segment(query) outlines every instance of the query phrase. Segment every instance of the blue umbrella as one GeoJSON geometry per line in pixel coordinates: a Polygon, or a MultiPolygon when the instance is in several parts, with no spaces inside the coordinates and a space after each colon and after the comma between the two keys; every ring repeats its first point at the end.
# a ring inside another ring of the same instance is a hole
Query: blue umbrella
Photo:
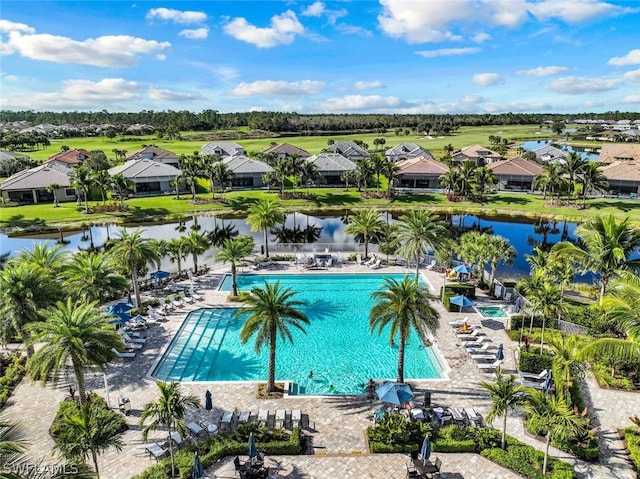
{"type": "Polygon", "coordinates": [[[154,280],[161,280],[170,277],[170,273],[165,271],[160,270],[153,272],[150,274],[150,278],[154,280]]]}
{"type": "Polygon", "coordinates": [[[503,345],[501,342],[498,347],[496,353],[496,359],[500,361],[502,361],[504,360],[504,356],[503,345]]]}
{"type": "Polygon", "coordinates": [[[110,321],[112,323],[110,324],[121,325],[126,323],[132,319],[132,316],[124,312],[119,312],[121,313],[112,313],[116,317],[114,320],[110,321]]]}
{"type": "Polygon", "coordinates": [[[431,449],[430,440],[428,436],[425,436],[422,446],[420,454],[423,460],[423,464],[427,463],[426,462],[429,458],[431,453],[431,449]]]}
{"type": "Polygon", "coordinates": [[[212,410],[213,406],[212,405],[212,395],[210,391],[208,389],[205,394],[205,409],[209,411],[212,410]]]}
{"type": "Polygon", "coordinates": [[[129,311],[134,307],[133,304],[132,304],[125,302],[118,302],[107,307],[106,310],[108,313],[117,314],[125,313],[129,311]]]}
{"type": "Polygon", "coordinates": [[[414,396],[414,395],[409,385],[402,383],[387,382],[376,389],[376,394],[381,401],[397,405],[403,404],[411,400],[414,396]]]}
{"type": "Polygon", "coordinates": [[[192,475],[192,479],[200,479],[205,477],[204,473],[204,469],[200,459],[197,450],[195,453],[193,470],[192,475]]]}
{"type": "Polygon", "coordinates": [[[258,456],[258,452],[253,433],[251,433],[249,437],[248,444],[248,455],[250,459],[258,456]]]}
{"type": "Polygon", "coordinates": [[[553,371],[549,370],[545,378],[544,385],[543,385],[545,392],[550,393],[552,385],[553,380],[552,376],[552,372],[553,371]]]}
{"type": "Polygon", "coordinates": [[[466,264],[462,264],[453,268],[453,271],[457,272],[455,273],[466,274],[470,274],[473,272],[472,271],[466,264]]]}
{"type": "Polygon", "coordinates": [[[463,295],[458,295],[450,298],[450,303],[459,306],[460,308],[469,307],[474,305],[474,302],[470,299],[463,295]]]}

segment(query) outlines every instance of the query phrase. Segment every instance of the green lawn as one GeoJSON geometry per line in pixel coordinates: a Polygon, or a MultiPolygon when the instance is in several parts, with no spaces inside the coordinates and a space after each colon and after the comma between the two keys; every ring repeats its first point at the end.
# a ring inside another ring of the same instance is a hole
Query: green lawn
{"type": "MultiPolygon", "coordinates": [[[[504,193],[493,195],[483,204],[467,202],[450,203],[442,194],[412,195],[399,196],[392,201],[381,199],[361,200],[356,188],[322,188],[310,190],[316,197],[313,201],[303,200],[287,200],[279,202],[288,211],[298,211],[333,214],[339,214],[345,210],[370,207],[386,210],[400,210],[410,208],[421,208],[449,214],[461,213],[470,214],[534,218],[539,217],[584,221],[598,214],[612,214],[618,218],[629,217],[631,222],[640,225],[640,202],[633,200],[593,199],[588,202],[589,209],[579,209],[567,206],[557,207],[549,205],[541,196],[524,194],[504,193]]],[[[49,205],[35,205],[6,208],[0,208],[0,227],[13,228],[77,226],[83,223],[99,223],[103,222],[132,223],[163,220],[175,220],[193,213],[209,213],[221,215],[242,215],[259,198],[277,199],[276,193],[258,190],[230,192],[226,196],[228,203],[192,204],[189,195],[184,195],[178,200],[173,196],[162,196],[130,199],[126,203],[130,210],[125,213],[104,213],[84,215],[84,207],[71,203],[62,203],[58,209],[49,205]]],[[[209,199],[211,194],[200,194],[198,198],[209,199]]],[[[90,202],[92,206],[102,202],[90,202]]]]}

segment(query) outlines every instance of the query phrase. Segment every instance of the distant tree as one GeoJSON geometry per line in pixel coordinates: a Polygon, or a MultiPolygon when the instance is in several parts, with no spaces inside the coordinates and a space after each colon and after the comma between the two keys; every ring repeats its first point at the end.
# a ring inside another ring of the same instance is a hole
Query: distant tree
{"type": "Polygon", "coordinates": [[[252,253],[254,247],[253,238],[248,235],[234,239],[228,239],[224,241],[222,249],[217,253],[216,260],[231,264],[232,287],[232,296],[238,296],[237,281],[236,265],[244,259],[244,258],[252,253]]]}
{"type": "Polygon", "coordinates": [[[70,183],[72,187],[81,192],[84,199],[85,207],[85,213],[89,212],[88,202],[91,188],[94,182],[91,170],[83,166],[79,166],[74,168],[70,175],[70,183]]]}
{"type": "Polygon", "coordinates": [[[368,249],[369,243],[374,236],[382,231],[384,224],[382,219],[377,211],[368,209],[359,211],[351,217],[351,220],[345,229],[345,233],[355,235],[359,235],[362,237],[365,247],[364,254],[365,258],[368,257],[368,249]]]}
{"type": "Polygon", "coordinates": [[[262,231],[264,236],[265,255],[269,258],[268,239],[268,231],[280,223],[284,222],[284,214],[281,208],[276,202],[264,199],[262,199],[249,208],[249,213],[247,217],[247,221],[250,225],[252,231],[262,231]]]}
{"type": "Polygon", "coordinates": [[[59,184],[55,183],[50,183],[46,188],[47,192],[51,193],[53,196],[53,204],[54,208],[59,207],[59,203],[57,197],[57,190],[62,187],[59,184]]]}

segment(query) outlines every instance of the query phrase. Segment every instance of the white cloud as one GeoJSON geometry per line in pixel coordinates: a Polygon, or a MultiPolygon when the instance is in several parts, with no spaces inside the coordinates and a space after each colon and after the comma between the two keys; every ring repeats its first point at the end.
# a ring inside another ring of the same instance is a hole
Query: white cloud
{"type": "Polygon", "coordinates": [[[553,81],[548,86],[549,89],[558,93],[573,95],[577,95],[587,93],[596,93],[615,89],[621,80],[578,77],[565,77],[553,81]]]}
{"type": "Polygon", "coordinates": [[[112,106],[118,102],[129,102],[139,99],[140,86],[135,82],[117,78],[106,78],[97,82],[86,80],[68,80],[63,83],[60,91],[52,92],[30,92],[24,96],[16,95],[9,99],[3,98],[0,102],[4,108],[25,108],[42,110],[47,109],[57,109],[84,108],[93,110],[112,106]]]}
{"type": "Polygon", "coordinates": [[[242,96],[265,95],[287,96],[308,95],[315,95],[321,91],[326,83],[320,81],[304,80],[297,82],[276,81],[268,80],[261,80],[250,83],[243,82],[237,85],[232,91],[233,95],[242,96]]]}
{"type": "Polygon", "coordinates": [[[368,81],[370,82],[359,81],[354,84],[354,85],[357,90],[366,90],[382,88],[385,87],[383,83],[377,80],[373,81],[368,81]]]}
{"type": "Polygon", "coordinates": [[[246,19],[241,17],[232,20],[224,26],[225,33],[237,39],[254,45],[260,48],[269,48],[292,43],[297,35],[303,34],[305,30],[294,12],[288,10],[282,14],[273,16],[269,27],[262,28],[249,24],[246,19]]]}
{"type": "Polygon", "coordinates": [[[626,104],[631,104],[640,103],[640,95],[636,94],[632,94],[634,95],[629,95],[623,98],[622,102],[626,104]]]}
{"type": "Polygon", "coordinates": [[[492,38],[493,37],[489,34],[482,32],[477,34],[472,37],[472,40],[477,43],[482,43],[492,38]]]}
{"type": "Polygon", "coordinates": [[[326,8],[325,4],[320,1],[316,1],[303,10],[301,14],[304,16],[320,17],[325,12],[326,8]]]}
{"type": "Polygon", "coordinates": [[[163,101],[185,101],[200,100],[205,98],[201,95],[197,94],[184,93],[180,93],[167,90],[163,90],[154,88],[150,88],[148,94],[151,99],[163,101]]]}
{"type": "Polygon", "coordinates": [[[598,101],[594,101],[592,100],[584,103],[584,107],[587,108],[595,108],[599,107],[604,106],[604,103],[598,101]]]}
{"type": "Polygon", "coordinates": [[[597,0],[545,0],[540,2],[532,2],[528,4],[529,11],[540,20],[544,21],[553,18],[557,18],[569,23],[577,23],[595,18],[621,14],[632,10],[597,0]]]}
{"type": "Polygon", "coordinates": [[[551,76],[559,74],[568,70],[568,67],[554,66],[546,66],[542,67],[538,67],[530,69],[517,71],[518,76],[525,76],[542,77],[551,76]]]}
{"type": "Polygon", "coordinates": [[[349,95],[339,98],[330,98],[322,102],[320,106],[325,111],[331,111],[336,112],[360,110],[383,110],[401,107],[407,103],[397,97],[389,96],[385,97],[377,95],[368,96],[356,95],[349,95]]]}
{"type": "Polygon", "coordinates": [[[640,49],[634,49],[625,55],[621,57],[614,57],[609,60],[607,64],[618,66],[622,66],[640,64],[640,49]]]}
{"type": "Polygon", "coordinates": [[[0,19],[0,32],[4,33],[17,32],[23,32],[29,34],[35,33],[35,29],[25,24],[21,23],[14,22],[4,19],[0,19]]]}
{"type": "Polygon", "coordinates": [[[13,82],[18,80],[18,78],[16,75],[5,73],[7,72],[0,72],[0,77],[5,80],[13,82]]]}
{"type": "Polygon", "coordinates": [[[481,73],[473,76],[473,82],[479,85],[488,86],[495,85],[499,83],[503,83],[502,78],[498,74],[494,73],[481,73]]]}
{"type": "Polygon", "coordinates": [[[349,35],[357,35],[363,37],[372,37],[372,32],[362,27],[348,24],[344,23],[340,23],[335,26],[336,30],[344,34],[349,35]]]}
{"type": "Polygon", "coordinates": [[[481,18],[485,15],[489,16],[489,21],[493,24],[510,28],[514,28],[526,21],[528,13],[527,11],[528,5],[527,1],[523,0],[483,0],[480,10],[475,12],[476,18],[481,18]]]}
{"type": "Polygon", "coordinates": [[[11,52],[18,52],[21,56],[35,60],[41,60],[59,63],[73,63],[116,68],[133,66],[137,64],[139,55],[152,54],[163,51],[172,45],[168,42],[161,42],[124,35],[105,36],[79,41],[66,37],[47,34],[28,34],[24,35],[19,32],[10,32],[7,44],[11,52]]]}
{"type": "Polygon", "coordinates": [[[477,53],[481,51],[481,49],[476,47],[468,47],[466,48],[445,48],[441,49],[431,50],[416,51],[415,53],[422,56],[426,58],[431,58],[441,56],[450,56],[463,55],[468,54],[477,53]]]}
{"type": "Polygon", "coordinates": [[[179,32],[179,35],[189,39],[198,40],[206,39],[209,33],[209,29],[206,27],[202,27],[197,29],[186,29],[179,32]]]}
{"type": "Polygon", "coordinates": [[[207,14],[203,12],[193,11],[182,11],[173,9],[161,8],[150,9],[145,18],[150,19],[158,18],[180,24],[193,24],[202,23],[207,20],[207,14]]]}
{"type": "Polygon", "coordinates": [[[624,79],[629,81],[633,83],[640,83],[640,69],[637,70],[629,71],[624,74],[623,77],[624,79]]]}

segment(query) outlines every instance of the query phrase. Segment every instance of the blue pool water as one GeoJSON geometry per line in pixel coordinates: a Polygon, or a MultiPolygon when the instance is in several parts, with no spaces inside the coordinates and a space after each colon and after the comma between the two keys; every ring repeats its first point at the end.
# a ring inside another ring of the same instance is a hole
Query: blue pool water
{"type": "MultiPolygon", "coordinates": [[[[279,341],[276,352],[276,380],[292,380],[295,384],[295,392],[299,394],[349,394],[365,392],[362,384],[371,379],[392,379],[396,378],[398,351],[397,346],[390,346],[388,329],[380,335],[370,332],[368,324],[369,312],[374,303],[370,297],[371,293],[382,288],[385,278],[402,279],[403,275],[251,275],[238,277],[238,289],[245,290],[279,280],[282,285],[300,293],[294,298],[308,301],[304,310],[310,321],[305,334],[293,328],[293,344],[279,341]]],[[[240,342],[239,335],[244,321],[233,319],[237,309],[218,308],[197,310],[188,315],[153,374],[158,379],[169,381],[265,381],[267,372],[268,349],[264,348],[259,355],[255,352],[253,340],[244,345],[240,342]]],[[[416,332],[412,332],[405,354],[405,379],[441,377],[442,368],[432,348],[424,347],[416,332]]],[[[220,289],[230,291],[231,278],[227,277],[220,289]]]]}

